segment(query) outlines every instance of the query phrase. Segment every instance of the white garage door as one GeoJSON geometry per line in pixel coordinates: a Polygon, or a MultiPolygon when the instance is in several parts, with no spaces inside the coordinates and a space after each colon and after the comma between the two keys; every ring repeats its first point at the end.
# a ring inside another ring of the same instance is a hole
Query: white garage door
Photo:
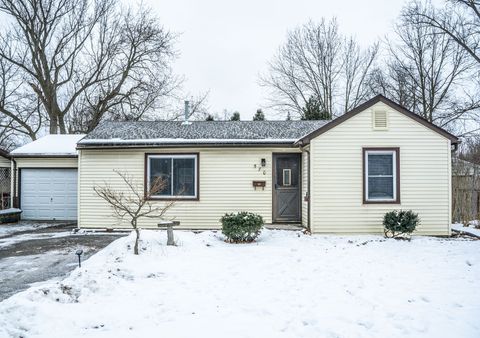
{"type": "Polygon", "coordinates": [[[20,206],[22,210],[22,218],[33,220],[75,220],[77,217],[77,169],[21,169],[20,186],[20,206]]]}

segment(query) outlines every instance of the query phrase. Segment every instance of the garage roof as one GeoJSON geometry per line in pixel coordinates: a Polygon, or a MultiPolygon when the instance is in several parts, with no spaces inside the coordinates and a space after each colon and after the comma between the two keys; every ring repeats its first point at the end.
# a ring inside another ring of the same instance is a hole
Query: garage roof
{"type": "Polygon", "coordinates": [[[47,135],[14,150],[10,154],[14,157],[74,157],[78,156],[76,148],[77,142],[85,136],[84,134],[64,135],[57,134],[53,135],[47,135]]]}

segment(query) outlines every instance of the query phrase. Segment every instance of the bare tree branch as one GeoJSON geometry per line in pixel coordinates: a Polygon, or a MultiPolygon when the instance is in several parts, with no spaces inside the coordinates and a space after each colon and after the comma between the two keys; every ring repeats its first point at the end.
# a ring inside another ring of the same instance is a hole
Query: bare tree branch
{"type": "Polygon", "coordinates": [[[368,76],[372,70],[378,53],[378,44],[374,44],[372,47],[362,50],[353,38],[346,38],[339,33],[337,23],[335,19],[328,22],[323,18],[319,23],[310,22],[288,33],[286,44],[282,45],[277,54],[269,64],[270,72],[260,78],[260,84],[270,89],[270,99],[271,105],[287,111],[292,111],[303,118],[303,109],[312,97],[319,104],[321,111],[326,112],[329,116],[342,114],[364,100],[371,96],[370,88],[367,84],[368,76]]]}
{"type": "Polygon", "coordinates": [[[138,224],[138,220],[144,217],[161,219],[170,208],[174,205],[175,201],[173,200],[162,203],[161,201],[152,201],[151,197],[164,190],[167,186],[167,182],[159,177],[154,180],[146,190],[139,184],[137,184],[133,176],[125,172],[113,171],[120,177],[122,182],[126,187],[128,191],[117,190],[110,185],[106,183],[102,186],[96,186],[93,188],[96,194],[108,203],[112,209],[115,217],[120,220],[128,219],[133,228],[136,233],[136,239],[134,249],[134,254],[138,255],[139,234],[138,224]]]}
{"type": "MultiPolygon", "coordinates": [[[[0,60],[10,67],[14,67],[25,85],[15,88],[16,97],[22,97],[22,106],[29,106],[34,96],[38,105],[36,121],[40,121],[39,116],[47,117],[40,122],[48,121],[50,133],[89,132],[104,118],[127,119],[140,119],[155,109],[161,99],[170,95],[180,82],[172,73],[170,64],[175,55],[172,45],[176,37],[159,25],[158,20],[149,9],[141,6],[136,9],[123,7],[119,0],[32,0],[28,1],[0,0],[0,11],[6,13],[14,23],[3,31],[0,38],[0,60]]],[[[22,127],[30,137],[34,138],[32,131],[27,128],[28,123],[22,127]]],[[[12,119],[7,111],[0,112],[12,119]]]]}
{"type": "Polygon", "coordinates": [[[436,9],[427,12],[420,9],[424,6],[418,1],[414,2],[409,6],[404,9],[403,16],[419,24],[433,28],[436,32],[449,37],[462,48],[465,52],[469,54],[476,63],[480,64],[480,2],[475,0],[448,0],[449,5],[442,9],[436,9]]]}
{"type": "Polygon", "coordinates": [[[466,51],[461,47],[447,34],[438,34],[437,28],[424,24],[423,17],[433,16],[435,11],[429,3],[412,2],[404,11],[395,27],[395,39],[387,41],[389,57],[385,67],[381,70],[377,70],[370,82],[374,89],[393,99],[429,121],[459,134],[470,128],[465,129],[462,121],[466,119],[474,121],[475,111],[478,107],[479,99],[464,95],[463,91],[471,85],[470,79],[474,67],[466,51]]]}

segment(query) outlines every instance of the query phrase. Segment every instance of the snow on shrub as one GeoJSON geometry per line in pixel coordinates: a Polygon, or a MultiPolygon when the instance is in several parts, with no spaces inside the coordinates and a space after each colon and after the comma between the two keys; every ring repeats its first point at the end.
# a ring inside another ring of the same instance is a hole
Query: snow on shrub
{"type": "Polygon", "coordinates": [[[386,237],[396,238],[400,236],[406,235],[410,236],[411,234],[416,228],[420,222],[420,219],[417,213],[415,213],[411,210],[403,211],[405,210],[393,210],[385,214],[383,219],[384,231],[386,237]]]}
{"type": "Polygon", "coordinates": [[[260,215],[249,212],[240,212],[236,213],[228,213],[224,215],[221,219],[222,227],[222,233],[227,237],[227,241],[236,243],[243,242],[252,242],[257,238],[261,231],[261,229],[264,224],[263,218],[260,215]]]}

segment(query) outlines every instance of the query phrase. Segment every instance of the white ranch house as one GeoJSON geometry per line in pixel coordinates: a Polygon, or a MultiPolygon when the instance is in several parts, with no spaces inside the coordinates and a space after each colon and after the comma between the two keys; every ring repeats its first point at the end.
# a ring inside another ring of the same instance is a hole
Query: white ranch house
{"type": "MultiPolygon", "coordinates": [[[[437,127],[388,99],[379,95],[333,121],[262,121],[104,122],[88,135],[55,135],[45,137],[12,152],[12,168],[15,173],[12,186],[13,202],[22,209],[24,218],[39,219],[76,219],[80,228],[113,228],[130,227],[114,218],[109,205],[95,194],[93,187],[107,183],[118,189],[126,189],[114,170],[130,173],[144,189],[156,177],[168,179],[168,187],[154,197],[154,203],[162,203],[166,200],[177,199],[176,205],[167,213],[167,218],[179,221],[184,229],[211,229],[220,227],[220,217],[227,212],[248,211],[260,214],[267,223],[285,223],[300,224],[316,233],[378,233],[383,230],[382,219],[385,212],[394,209],[413,209],[421,218],[418,234],[449,235],[451,220],[451,153],[459,141],[455,136],[437,127]]],[[[140,220],[139,226],[157,228],[158,219],[140,220]]]]}

